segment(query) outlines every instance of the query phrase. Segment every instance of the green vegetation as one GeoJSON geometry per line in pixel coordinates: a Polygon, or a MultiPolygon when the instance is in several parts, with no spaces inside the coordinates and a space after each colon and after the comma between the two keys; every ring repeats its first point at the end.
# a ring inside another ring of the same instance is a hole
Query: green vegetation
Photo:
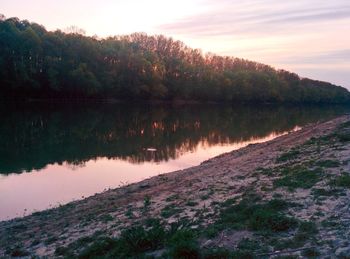
{"type": "Polygon", "coordinates": [[[299,227],[296,232],[292,237],[284,239],[280,239],[278,238],[269,243],[274,245],[275,249],[279,250],[290,249],[294,249],[302,247],[304,247],[307,242],[312,241],[314,240],[315,236],[318,232],[318,228],[314,222],[309,222],[304,221],[300,222],[299,227]]]}
{"type": "Polygon", "coordinates": [[[0,73],[1,97],[14,99],[37,98],[85,98],[101,99],[112,98],[126,100],[187,100],[241,102],[343,103],[349,101],[349,92],[344,88],[327,83],[303,78],[284,70],[277,70],[267,65],[232,57],[224,57],[211,54],[203,55],[200,50],[187,47],[183,43],[161,35],[151,36],[140,33],[103,39],[83,36],[80,31],[65,33],[61,31],[48,32],[43,26],[16,18],[0,19],[0,73]]]}
{"type": "Polygon", "coordinates": [[[160,215],[165,218],[168,218],[182,211],[182,209],[181,209],[175,204],[172,204],[165,206],[162,210],[160,215]]]}
{"type": "Polygon", "coordinates": [[[335,196],[336,197],[344,195],[342,191],[338,189],[334,188],[326,189],[318,188],[314,188],[316,189],[312,189],[312,195],[316,198],[320,197],[324,197],[335,196]]]}
{"type": "Polygon", "coordinates": [[[298,150],[292,149],[291,151],[284,153],[277,159],[277,162],[287,162],[285,161],[296,159],[299,154],[300,156],[300,151],[298,150]]]}
{"type": "Polygon", "coordinates": [[[333,185],[338,186],[336,187],[350,188],[350,175],[348,174],[344,174],[340,176],[339,176],[333,181],[330,183],[333,185]]]}
{"type": "Polygon", "coordinates": [[[297,222],[296,220],[292,218],[285,215],[284,210],[288,208],[288,203],[282,200],[276,199],[270,201],[265,203],[257,203],[251,200],[243,199],[240,203],[236,205],[232,205],[224,209],[221,214],[219,223],[231,228],[238,229],[247,229],[255,231],[269,231],[276,232],[285,231],[295,227],[297,222]]]}
{"type": "Polygon", "coordinates": [[[305,167],[300,165],[295,165],[297,166],[286,167],[282,169],[281,173],[281,177],[273,181],[274,187],[288,187],[291,191],[297,188],[301,188],[306,189],[313,187],[316,183],[320,181],[324,173],[321,168],[309,169],[305,167]]]}
{"type": "Polygon", "coordinates": [[[67,257],[90,258],[102,257],[105,258],[122,258],[137,257],[148,252],[156,251],[166,247],[168,255],[172,258],[199,258],[201,252],[200,251],[196,238],[196,232],[188,228],[183,228],[184,226],[180,224],[173,224],[170,228],[166,228],[158,219],[147,219],[143,225],[139,225],[125,229],[117,239],[104,236],[101,236],[81,239],[72,244],[67,247],[58,247],[55,252],[55,255],[67,257]],[[77,256],[74,251],[80,251],[77,256]]]}
{"type": "Polygon", "coordinates": [[[348,132],[346,133],[340,133],[336,135],[340,142],[349,142],[350,140],[350,133],[348,132]]]}
{"type": "Polygon", "coordinates": [[[275,199],[268,201],[262,201],[260,197],[253,193],[247,193],[241,201],[236,205],[233,204],[233,200],[221,204],[222,208],[219,215],[219,219],[212,224],[204,228],[191,228],[192,224],[198,224],[187,220],[179,220],[173,223],[167,224],[160,219],[148,218],[142,221],[136,222],[134,225],[123,230],[118,238],[112,238],[105,236],[101,233],[80,239],[66,247],[57,247],[55,252],[56,256],[86,258],[94,258],[98,257],[109,258],[121,257],[126,258],[147,258],[147,255],[156,254],[165,258],[253,258],[259,252],[269,252],[267,245],[256,239],[244,239],[240,241],[236,249],[232,249],[220,248],[216,246],[204,248],[200,244],[201,237],[206,236],[211,236],[212,240],[216,238],[217,234],[223,230],[232,229],[244,229],[254,231],[263,235],[278,235],[284,232],[298,228],[297,233],[311,234],[318,232],[314,224],[306,222],[300,222],[292,217],[286,216],[286,210],[294,205],[281,200],[275,199]]]}
{"type": "Polygon", "coordinates": [[[319,161],[315,164],[318,166],[327,168],[331,168],[338,167],[340,166],[340,162],[335,160],[323,160],[319,161]]]}

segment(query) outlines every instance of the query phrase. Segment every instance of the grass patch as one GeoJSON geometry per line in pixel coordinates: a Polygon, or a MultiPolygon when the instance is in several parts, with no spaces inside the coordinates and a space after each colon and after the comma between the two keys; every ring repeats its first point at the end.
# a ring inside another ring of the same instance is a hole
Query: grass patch
{"type": "Polygon", "coordinates": [[[231,206],[226,208],[221,212],[220,219],[218,223],[236,229],[247,229],[255,231],[268,231],[277,232],[286,231],[292,228],[296,225],[296,220],[290,217],[285,216],[282,212],[288,207],[288,203],[282,200],[275,199],[268,202],[264,203],[257,204],[246,199],[243,199],[239,204],[231,206]]]}
{"type": "Polygon", "coordinates": [[[309,248],[305,249],[302,253],[302,255],[308,258],[318,258],[320,256],[320,252],[315,248],[309,248]]]}
{"type": "Polygon", "coordinates": [[[169,253],[170,258],[192,258],[196,259],[197,258],[201,258],[201,255],[199,246],[197,241],[196,240],[196,236],[193,231],[188,229],[183,229],[185,230],[180,230],[175,233],[174,235],[169,238],[168,244],[169,250],[168,255],[169,253]]]}
{"type": "Polygon", "coordinates": [[[204,253],[202,258],[205,259],[231,259],[232,257],[231,252],[229,250],[222,248],[214,248],[210,249],[207,249],[204,253]]]}
{"type": "Polygon", "coordinates": [[[339,127],[340,129],[349,128],[350,128],[350,121],[346,121],[348,122],[342,123],[339,127]]]}
{"type": "Polygon", "coordinates": [[[166,202],[169,202],[177,200],[179,197],[179,195],[175,194],[173,195],[172,195],[166,198],[166,202]]]}
{"type": "Polygon", "coordinates": [[[172,258],[202,258],[201,251],[197,242],[197,235],[195,231],[186,227],[182,224],[172,224],[171,227],[166,228],[159,219],[148,219],[141,225],[134,226],[126,229],[122,232],[119,238],[112,238],[104,236],[100,236],[92,240],[89,238],[85,241],[74,245],[75,251],[80,251],[77,255],[70,246],[57,248],[55,255],[73,258],[89,259],[92,258],[149,258],[145,255],[150,252],[157,251],[165,248],[165,256],[172,258]],[[83,248],[78,248],[81,244],[83,248]]]}
{"type": "Polygon", "coordinates": [[[182,209],[181,209],[174,204],[172,204],[165,206],[161,211],[161,213],[160,213],[163,218],[168,218],[182,211],[182,209]]]}
{"type": "Polygon", "coordinates": [[[146,228],[146,227],[140,225],[138,226],[128,228],[123,231],[118,239],[115,239],[103,236],[96,239],[87,247],[80,252],[78,258],[93,258],[102,257],[113,258],[130,257],[147,252],[148,251],[153,251],[163,247],[164,245],[167,233],[163,225],[158,220],[154,220],[156,221],[151,222],[151,226],[146,228]]]}
{"type": "Polygon", "coordinates": [[[320,167],[329,168],[333,168],[338,167],[340,166],[340,162],[336,160],[323,160],[316,162],[316,165],[320,167]]]}
{"type": "Polygon", "coordinates": [[[320,197],[328,197],[333,196],[337,197],[343,195],[343,194],[340,189],[330,188],[329,190],[320,188],[314,188],[316,189],[312,189],[311,193],[315,198],[320,197]]]}
{"type": "Polygon", "coordinates": [[[337,133],[336,136],[338,138],[339,142],[349,142],[350,140],[350,133],[337,133]]]}
{"type": "Polygon", "coordinates": [[[198,202],[192,201],[187,201],[186,204],[186,206],[193,207],[198,205],[198,202]]]}
{"type": "Polygon", "coordinates": [[[294,190],[297,188],[309,189],[309,188],[313,187],[316,183],[320,181],[323,175],[323,171],[321,168],[317,168],[312,170],[307,169],[304,167],[300,166],[296,166],[294,167],[290,167],[283,169],[281,173],[282,177],[278,179],[273,182],[274,187],[288,187],[289,190],[294,190]]]}
{"type": "Polygon", "coordinates": [[[278,156],[277,161],[278,163],[296,159],[298,156],[299,154],[300,156],[300,151],[298,150],[293,149],[288,152],[284,153],[279,157],[278,156]]]}
{"type": "Polygon", "coordinates": [[[276,242],[274,245],[274,249],[280,250],[287,249],[294,249],[302,247],[309,241],[313,239],[318,232],[318,228],[314,222],[313,222],[304,221],[299,223],[299,227],[294,237],[288,239],[276,240],[276,242]]]}
{"type": "Polygon", "coordinates": [[[113,221],[114,217],[109,214],[104,214],[100,216],[99,219],[101,221],[104,223],[106,223],[112,221],[113,221]]]}
{"type": "Polygon", "coordinates": [[[331,185],[339,187],[348,188],[350,188],[350,175],[346,174],[342,174],[344,175],[339,176],[331,182],[331,185]]]}

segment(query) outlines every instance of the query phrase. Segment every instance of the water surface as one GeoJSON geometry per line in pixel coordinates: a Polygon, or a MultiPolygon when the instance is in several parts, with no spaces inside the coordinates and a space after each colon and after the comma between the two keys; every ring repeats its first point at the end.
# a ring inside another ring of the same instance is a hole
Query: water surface
{"type": "Polygon", "coordinates": [[[143,106],[133,107],[122,105],[96,105],[31,105],[1,109],[0,142],[0,220],[8,219],[29,214],[33,212],[93,195],[107,189],[138,181],[159,174],[190,167],[212,157],[250,144],[269,140],[310,123],[329,119],[349,110],[343,107],[278,107],[274,106],[256,107],[232,107],[209,105],[198,105],[183,107],[161,106],[143,106]]]}

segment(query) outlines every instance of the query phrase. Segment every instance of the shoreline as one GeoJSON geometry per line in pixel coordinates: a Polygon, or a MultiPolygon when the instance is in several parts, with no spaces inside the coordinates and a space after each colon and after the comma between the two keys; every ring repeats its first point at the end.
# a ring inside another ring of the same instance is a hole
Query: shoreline
{"type": "MultiPolygon", "coordinates": [[[[303,188],[294,190],[292,195],[281,187],[274,189],[274,184],[279,175],[273,175],[265,174],[266,169],[274,172],[277,167],[286,166],[296,161],[300,164],[309,161],[313,155],[303,155],[296,160],[290,159],[278,162],[285,154],[290,154],[293,150],[304,146],[307,141],[324,137],[338,130],[340,124],[350,121],[348,114],[329,121],[310,125],[299,130],[263,143],[251,144],[246,147],[215,157],[203,162],[199,165],[182,170],[159,175],[139,182],[105,192],[52,209],[40,212],[21,218],[0,222],[0,256],[4,256],[17,245],[21,250],[30,255],[43,256],[53,256],[59,247],[66,247],[84,237],[92,236],[101,231],[107,236],[117,238],[123,230],[147,218],[161,218],[164,224],[168,225],[184,218],[190,219],[194,222],[193,229],[205,228],[215,223],[219,213],[216,207],[230,199],[241,200],[243,194],[253,190],[259,194],[263,200],[270,200],[277,192],[287,199],[305,199],[310,193],[303,188]],[[17,244],[12,243],[15,239],[17,244]]],[[[228,233],[226,229],[220,231],[228,236],[228,241],[222,241],[225,247],[237,248],[239,241],[245,238],[251,238],[254,233],[249,228],[228,233]]],[[[329,160],[332,154],[328,152],[332,146],[325,146],[325,151],[320,153],[323,161],[329,160]]],[[[200,246],[205,248],[208,244],[214,244],[219,236],[200,241],[200,246]]],[[[290,211],[289,214],[297,215],[303,220],[310,220],[307,212],[290,211]]],[[[344,153],[346,158],[349,146],[345,140],[344,151],[340,151],[335,156],[344,153]]],[[[336,157],[343,163],[344,157],[336,157]]],[[[336,171],[331,166],[329,170],[336,171]]]]}

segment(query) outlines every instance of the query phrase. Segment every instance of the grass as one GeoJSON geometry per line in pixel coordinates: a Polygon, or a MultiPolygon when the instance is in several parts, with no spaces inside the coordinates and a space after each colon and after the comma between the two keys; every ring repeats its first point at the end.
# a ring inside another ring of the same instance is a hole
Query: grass
{"type": "Polygon", "coordinates": [[[302,255],[308,258],[318,258],[320,256],[320,252],[317,249],[313,248],[309,248],[305,249],[302,253],[302,255]]]}
{"type": "Polygon", "coordinates": [[[258,241],[259,240],[244,238],[246,239],[243,239],[238,243],[237,250],[241,252],[248,253],[252,254],[253,252],[256,253],[264,253],[268,252],[268,249],[262,242],[258,241]]]}
{"type": "MultiPolygon", "coordinates": [[[[78,256],[72,256],[84,259],[101,257],[108,258],[132,257],[145,252],[155,250],[164,246],[166,234],[166,230],[159,220],[153,220],[150,227],[145,227],[140,225],[128,228],[123,231],[118,239],[102,236],[94,239],[88,246],[86,242],[80,242],[81,246],[84,247],[78,256]]],[[[62,256],[72,255],[69,249],[71,247],[63,248],[56,249],[56,255],[64,255],[62,256]]],[[[79,248],[79,244],[74,247],[79,248]]],[[[88,241],[92,241],[89,238],[88,241]]]]}
{"type": "Polygon", "coordinates": [[[346,174],[341,174],[343,175],[339,176],[331,182],[331,185],[339,187],[348,188],[350,188],[350,175],[346,174]]]}
{"type": "Polygon", "coordinates": [[[340,162],[336,160],[323,160],[316,162],[316,165],[320,167],[329,168],[333,168],[338,167],[340,166],[340,162]]]}
{"type": "Polygon", "coordinates": [[[312,187],[318,182],[320,181],[323,175],[324,174],[322,169],[320,168],[316,168],[311,170],[306,168],[302,166],[296,165],[298,166],[284,168],[281,173],[282,177],[274,181],[273,184],[275,188],[280,187],[288,187],[288,189],[292,191],[296,189],[297,188],[308,189],[312,187]]]}
{"type": "Polygon", "coordinates": [[[132,208],[128,208],[126,212],[125,211],[125,216],[129,218],[130,219],[134,217],[133,211],[132,208]]]}
{"type": "Polygon", "coordinates": [[[175,204],[171,204],[166,206],[161,210],[161,213],[160,213],[163,218],[169,218],[174,215],[182,211],[182,209],[178,208],[175,204]]]}
{"type": "Polygon", "coordinates": [[[100,216],[99,219],[101,221],[104,223],[106,223],[112,221],[113,221],[114,217],[109,214],[104,214],[100,216]]]}
{"type": "Polygon", "coordinates": [[[169,250],[168,255],[169,253],[170,258],[184,258],[182,259],[189,258],[197,259],[195,258],[201,258],[201,254],[199,246],[197,240],[196,242],[196,237],[193,231],[188,229],[183,229],[178,231],[175,234],[169,238],[168,243],[169,250]]]}
{"type": "Polygon", "coordinates": [[[166,202],[171,202],[177,200],[179,197],[179,195],[175,194],[173,195],[172,195],[166,198],[166,202]]]}
{"type": "MultiPolygon", "coordinates": [[[[242,242],[238,248],[233,251],[217,248],[205,249],[201,249],[198,242],[198,238],[206,232],[211,233],[214,238],[223,226],[225,228],[245,229],[257,231],[278,232],[288,231],[294,228],[298,225],[298,221],[285,215],[285,211],[291,204],[279,199],[275,199],[265,202],[255,194],[250,192],[243,196],[244,198],[236,206],[233,201],[227,202],[223,205],[219,220],[208,228],[207,231],[191,229],[191,223],[180,221],[167,225],[159,219],[154,219],[150,218],[139,223],[122,231],[119,238],[113,238],[107,237],[100,233],[96,236],[79,240],[67,247],[60,247],[56,249],[56,256],[80,258],[84,259],[95,258],[145,258],[146,255],[152,252],[158,253],[165,258],[254,258],[251,250],[257,250],[261,251],[260,245],[254,241],[248,241],[242,242]]],[[[169,211],[174,212],[174,204],[164,210],[168,213],[169,211]]]]}
{"type": "Polygon", "coordinates": [[[265,203],[254,203],[249,200],[243,199],[239,204],[227,207],[221,213],[219,223],[232,228],[237,229],[246,229],[254,231],[268,231],[277,232],[286,231],[293,228],[296,224],[296,220],[290,217],[285,216],[284,210],[288,207],[288,203],[282,200],[275,199],[265,203]]]}
{"type": "Polygon", "coordinates": [[[337,197],[343,195],[343,192],[342,194],[341,190],[333,188],[327,189],[317,188],[313,188],[315,189],[312,189],[311,193],[315,198],[324,197],[329,197],[333,196],[337,197]]]}
{"type": "Polygon", "coordinates": [[[341,132],[343,133],[337,133],[336,136],[338,138],[339,142],[349,142],[350,140],[350,133],[345,133],[341,132]]]}
{"type": "Polygon", "coordinates": [[[182,224],[173,224],[168,228],[158,219],[148,219],[141,225],[130,227],[122,231],[119,238],[112,238],[104,236],[94,237],[88,237],[83,240],[79,240],[67,247],[58,247],[55,252],[55,256],[60,256],[72,258],[90,259],[91,258],[143,258],[146,253],[160,250],[165,248],[166,255],[171,258],[202,258],[200,249],[197,240],[197,235],[195,231],[186,227],[182,224]],[[73,251],[81,251],[77,254],[73,251]]]}
{"type": "Polygon", "coordinates": [[[198,204],[198,202],[192,201],[187,201],[185,205],[191,207],[197,206],[198,204]]]}
{"type": "Polygon", "coordinates": [[[144,199],[144,208],[148,208],[151,204],[151,198],[149,196],[145,196],[144,199]]]}
{"type": "Polygon", "coordinates": [[[298,156],[299,154],[300,156],[300,151],[298,150],[293,149],[288,152],[284,153],[279,157],[277,158],[277,162],[285,162],[287,161],[296,159],[298,156]]]}
{"type": "Polygon", "coordinates": [[[303,222],[299,222],[299,226],[295,234],[292,238],[275,240],[274,247],[274,249],[280,250],[289,249],[294,249],[298,248],[303,247],[307,244],[306,243],[313,240],[318,232],[318,229],[315,223],[310,221],[301,221],[303,222]]]}

